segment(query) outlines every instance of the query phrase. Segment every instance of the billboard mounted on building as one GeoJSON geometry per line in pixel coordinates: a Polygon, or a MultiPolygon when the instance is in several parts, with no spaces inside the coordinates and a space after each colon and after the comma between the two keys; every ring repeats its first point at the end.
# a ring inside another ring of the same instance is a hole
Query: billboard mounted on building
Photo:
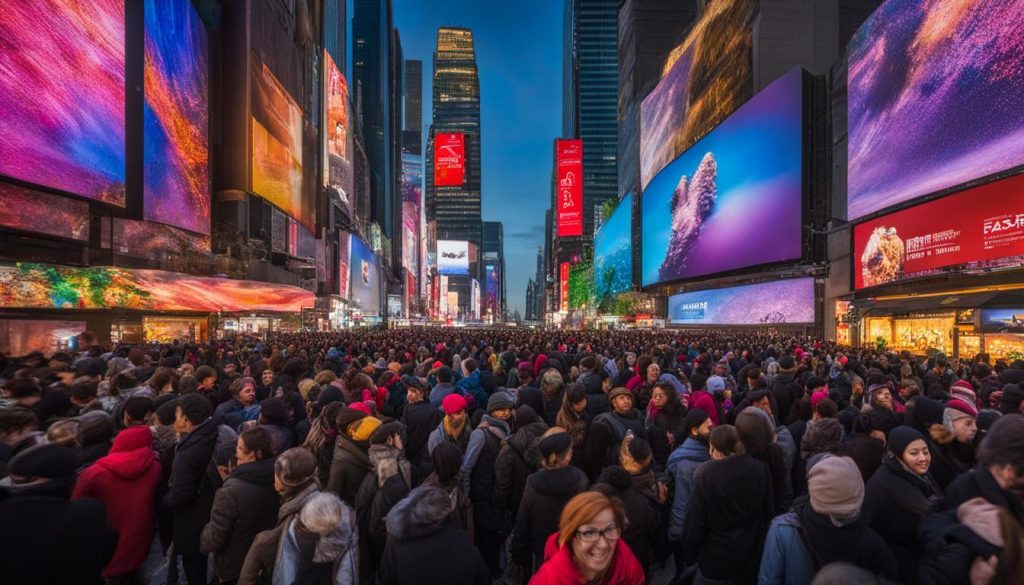
{"type": "Polygon", "coordinates": [[[465,139],[463,133],[441,133],[434,136],[434,187],[459,187],[464,184],[466,163],[465,156],[465,139]]]}
{"type": "Polygon", "coordinates": [[[437,240],[437,263],[438,273],[443,275],[458,276],[464,276],[469,274],[469,243],[466,241],[444,240],[437,240]]]}
{"type": "Polygon", "coordinates": [[[582,140],[570,140],[558,139],[556,143],[556,179],[557,237],[564,237],[582,236],[583,232],[583,203],[582,180],[583,171],[582,158],[583,147],[582,140]]]}

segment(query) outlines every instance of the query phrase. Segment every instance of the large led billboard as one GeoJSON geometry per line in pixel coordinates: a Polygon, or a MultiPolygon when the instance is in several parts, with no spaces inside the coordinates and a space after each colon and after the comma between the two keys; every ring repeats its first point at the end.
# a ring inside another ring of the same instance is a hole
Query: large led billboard
{"type": "Polygon", "coordinates": [[[355,234],[350,239],[350,265],[351,269],[350,288],[352,301],[358,306],[364,315],[379,315],[381,308],[381,285],[376,256],[367,244],[355,234]]]}
{"type": "Polygon", "coordinates": [[[649,181],[668,163],[695,143],[750,98],[752,90],[752,58],[753,44],[751,28],[758,9],[757,0],[720,0],[707,3],[702,16],[691,28],[684,41],[671,52],[666,62],[661,82],[642,100],[640,108],[640,162],[641,186],[645,188],[649,181]]]}
{"type": "Polygon", "coordinates": [[[465,241],[443,240],[437,240],[437,262],[438,274],[453,276],[462,276],[469,275],[469,243],[465,241]]]}
{"type": "Polygon", "coordinates": [[[855,219],[922,196],[940,191],[1024,164],[1024,39],[1024,5],[1018,0],[964,0],[953,2],[910,0],[887,0],[861,27],[850,42],[848,74],[848,218],[855,219]]]}
{"type": "Polygon", "coordinates": [[[206,28],[193,7],[191,0],[146,0],[144,6],[145,31],[143,131],[143,211],[145,219],[204,234],[210,234],[210,191],[208,133],[208,57],[206,28]]]}
{"type": "Polygon", "coordinates": [[[101,248],[112,249],[118,254],[153,259],[162,259],[169,255],[183,256],[195,253],[209,253],[211,249],[211,238],[162,224],[147,221],[101,218],[101,248]]]}
{"type": "Polygon", "coordinates": [[[81,241],[89,241],[89,203],[20,187],[7,183],[0,183],[0,226],[14,229],[81,241]]]}
{"type": "Polygon", "coordinates": [[[350,250],[352,235],[348,232],[339,230],[338,257],[338,294],[343,299],[348,299],[349,293],[350,267],[350,250]]]}
{"type": "Polygon", "coordinates": [[[463,185],[465,180],[465,144],[464,133],[439,133],[434,136],[434,187],[458,187],[463,185]]]}
{"type": "Polygon", "coordinates": [[[414,274],[418,274],[418,259],[420,248],[420,223],[423,176],[423,160],[421,155],[403,152],[402,157],[402,265],[408,271],[414,274]]]}
{"type": "Polygon", "coordinates": [[[803,100],[802,69],[793,69],[765,88],[718,127],[660,172],[643,192],[641,203],[642,237],[642,285],[646,286],[741,269],[768,263],[799,259],[802,255],[802,106],[803,100]]]}
{"type": "Polygon", "coordinates": [[[194,276],[173,272],[102,267],[83,268],[23,263],[0,267],[0,308],[99,309],[117,308],[143,310],[215,312],[257,311],[294,312],[313,307],[315,294],[302,288],[261,282],[194,276]]]}
{"type": "Polygon", "coordinates": [[[632,290],[632,215],[633,197],[631,193],[624,196],[612,214],[602,225],[594,236],[593,289],[596,302],[600,305],[605,303],[615,295],[632,290]]]}
{"type": "Polygon", "coordinates": [[[569,286],[570,266],[570,262],[561,262],[559,266],[559,302],[561,310],[568,310],[569,306],[569,286]]]}
{"type": "Polygon", "coordinates": [[[569,274],[569,308],[574,309],[583,308],[591,304],[593,296],[593,265],[590,261],[571,266],[569,274]]]}
{"type": "Polygon", "coordinates": [[[118,206],[125,206],[125,0],[49,0],[45,1],[6,1],[0,9],[0,37],[3,47],[0,51],[0,174],[118,206]]]}
{"type": "Polygon", "coordinates": [[[751,325],[793,323],[814,323],[815,316],[814,278],[800,278],[758,284],[683,293],[670,296],[668,302],[668,323],[678,325],[751,325]]]}
{"type": "Polygon", "coordinates": [[[947,272],[957,267],[975,269],[1020,265],[1024,255],[1024,176],[1016,176],[924,203],[861,223],[853,227],[855,288],[862,288],[947,272]]]}
{"type": "Polygon", "coordinates": [[[500,308],[499,304],[500,294],[500,277],[499,268],[495,265],[489,264],[485,266],[486,271],[485,278],[485,306],[483,310],[496,318],[500,317],[500,308]]]}
{"type": "Polygon", "coordinates": [[[251,161],[252,191],[299,221],[311,231],[315,230],[315,206],[303,198],[302,110],[265,64],[254,66],[252,100],[252,157],[251,161]]]}
{"type": "Polygon", "coordinates": [[[581,236],[583,232],[583,192],[582,188],[583,168],[582,162],[583,144],[582,140],[569,140],[557,139],[556,146],[557,216],[557,237],[581,236]]]}
{"type": "Polygon", "coordinates": [[[326,168],[325,179],[327,187],[335,194],[351,215],[353,202],[353,182],[352,145],[353,137],[351,129],[347,80],[338,68],[330,54],[324,50],[324,89],[325,93],[324,104],[326,110],[324,139],[326,168]]]}

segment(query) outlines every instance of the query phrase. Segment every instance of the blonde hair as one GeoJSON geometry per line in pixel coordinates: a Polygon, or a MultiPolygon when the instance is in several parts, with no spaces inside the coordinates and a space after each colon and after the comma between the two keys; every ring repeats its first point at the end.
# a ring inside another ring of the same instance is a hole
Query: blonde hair
{"type": "Polygon", "coordinates": [[[59,444],[65,447],[72,448],[77,447],[77,435],[79,424],[78,420],[70,419],[63,419],[55,422],[50,426],[46,432],[46,442],[59,444]]]}
{"type": "Polygon", "coordinates": [[[565,546],[576,534],[580,527],[589,522],[604,510],[611,509],[615,518],[616,523],[620,530],[624,530],[626,526],[626,517],[624,509],[619,499],[609,497],[602,493],[594,491],[587,491],[574,496],[566,505],[559,518],[558,541],[560,547],[565,546]]]}
{"type": "MultiPolygon", "coordinates": [[[[553,453],[542,459],[541,466],[545,469],[553,469],[559,467],[559,462],[566,458],[572,452],[573,444],[570,439],[569,447],[561,453],[553,453]]],[[[557,426],[550,428],[541,435],[540,441],[551,436],[559,434],[567,434],[566,429],[557,426]]]]}

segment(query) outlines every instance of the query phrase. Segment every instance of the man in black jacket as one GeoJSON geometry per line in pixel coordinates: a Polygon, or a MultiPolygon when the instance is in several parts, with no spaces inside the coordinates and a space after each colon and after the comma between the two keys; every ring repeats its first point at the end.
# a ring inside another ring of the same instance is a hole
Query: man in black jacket
{"type": "Polygon", "coordinates": [[[163,497],[162,506],[173,512],[173,545],[175,555],[180,555],[189,585],[207,585],[207,557],[200,552],[200,534],[209,520],[217,484],[216,470],[210,465],[217,439],[217,430],[211,419],[212,407],[211,402],[199,393],[190,393],[178,399],[174,429],[182,436],[177,447],[172,467],[168,493],[163,497]]]}
{"type": "Polygon", "coordinates": [[[584,386],[587,396],[587,411],[592,418],[610,410],[610,406],[608,399],[603,390],[602,380],[599,374],[595,371],[597,367],[597,360],[592,356],[587,356],[580,360],[579,365],[581,373],[576,382],[584,386]]]}
{"type": "Polygon", "coordinates": [[[1008,414],[999,418],[988,431],[978,450],[979,467],[963,474],[951,483],[946,490],[945,497],[939,505],[939,510],[954,510],[961,504],[975,497],[981,497],[993,504],[1008,509],[1020,522],[1024,523],[1024,506],[1014,492],[1024,491],[1024,415],[1008,414]]]}
{"type": "Polygon", "coordinates": [[[789,414],[793,404],[801,399],[803,395],[803,389],[795,380],[796,365],[792,356],[785,356],[779,360],[780,370],[774,380],[770,391],[777,407],[775,411],[780,416],[779,424],[784,423],[786,418],[789,414]]]}

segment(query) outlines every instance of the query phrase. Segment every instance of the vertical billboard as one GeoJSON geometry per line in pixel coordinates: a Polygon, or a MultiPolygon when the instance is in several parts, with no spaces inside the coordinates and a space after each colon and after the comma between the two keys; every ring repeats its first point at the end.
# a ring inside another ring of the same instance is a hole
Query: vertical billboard
{"type": "Polygon", "coordinates": [[[353,191],[352,137],[347,80],[338,68],[330,54],[324,50],[324,88],[325,126],[324,139],[326,170],[324,178],[330,193],[337,197],[352,217],[353,191]]]}
{"type": "Polygon", "coordinates": [[[500,277],[499,270],[497,266],[489,264],[485,266],[486,271],[485,282],[485,303],[484,312],[488,313],[497,318],[499,317],[500,307],[500,303],[499,299],[500,293],[500,277]]]}
{"type": "Polygon", "coordinates": [[[3,47],[0,51],[0,174],[117,206],[125,206],[125,0],[52,1],[7,1],[0,7],[0,37],[3,47]]]}
{"type": "Polygon", "coordinates": [[[146,0],[144,5],[145,33],[144,67],[143,152],[143,212],[144,219],[207,235],[211,231],[208,131],[208,65],[207,30],[189,0],[146,0]]]}
{"type": "Polygon", "coordinates": [[[479,320],[481,312],[480,309],[480,288],[479,281],[475,278],[471,280],[471,289],[469,313],[473,319],[479,320]]]}
{"type": "Polygon", "coordinates": [[[343,299],[349,299],[350,261],[350,242],[352,237],[350,233],[343,231],[338,231],[339,240],[338,247],[338,294],[343,299]]]}
{"type": "Polygon", "coordinates": [[[583,148],[582,140],[573,140],[557,139],[556,148],[557,237],[581,236],[583,232],[582,152],[583,148]]]}
{"type": "Polygon", "coordinates": [[[469,275],[469,244],[467,241],[437,240],[437,268],[439,274],[453,276],[462,276],[469,275]]]}
{"type": "Polygon", "coordinates": [[[402,157],[402,266],[408,271],[414,275],[418,274],[418,259],[420,247],[420,226],[422,191],[423,175],[423,160],[421,155],[403,152],[402,157]]]}
{"type": "Polygon", "coordinates": [[[931,193],[935,193],[1024,164],[1024,41],[1024,5],[1018,0],[963,0],[956,2],[909,0],[888,0],[877,9],[852,38],[849,48],[848,83],[848,217],[852,220],[931,193]]]}
{"type": "Polygon", "coordinates": [[[464,133],[441,133],[434,136],[434,187],[459,187],[463,185],[465,180],[465,146],[464,133]]]}
{"type": "Polygon", "coordinates": [[[632,255],[632,217],[633,195],[630,193],[622,198],[617,207],[596,233],[594,238],[593,287],[594,296],[600,308],[607,305],[615,295],[629,291],[632,287],[632,272],[633,268],[632,255]]]}
{"type": "Polygon", "coordinates": [[[438,300],[438,316],[444,318],[448,313],[448,276],[440,276],[438,279],[438,286],[437,290],[438,300]]]}
{"type": "Polygon", "coordinates": [[[758,284],[683,293],[670,296],[668,303],[668,322],[677,325],[751,325],[793,323],[814,323],[815,317],[814,278],[799,278],[758,284]]]}
{"type": "Polygon", "coordinates": [[[560,264],[559,279],[559,305],[562,310],[568,310],[569,292],[570,262],[563,262],[560,264]]]}
{"type": "Polygon", "coordinates": [[[365,242],[355,234],[350,239],[350,288],[352,301],[359,307],[364,315],[379,315],[381,308],[381,285],[377,263],[376,256],[365,242]]]}

